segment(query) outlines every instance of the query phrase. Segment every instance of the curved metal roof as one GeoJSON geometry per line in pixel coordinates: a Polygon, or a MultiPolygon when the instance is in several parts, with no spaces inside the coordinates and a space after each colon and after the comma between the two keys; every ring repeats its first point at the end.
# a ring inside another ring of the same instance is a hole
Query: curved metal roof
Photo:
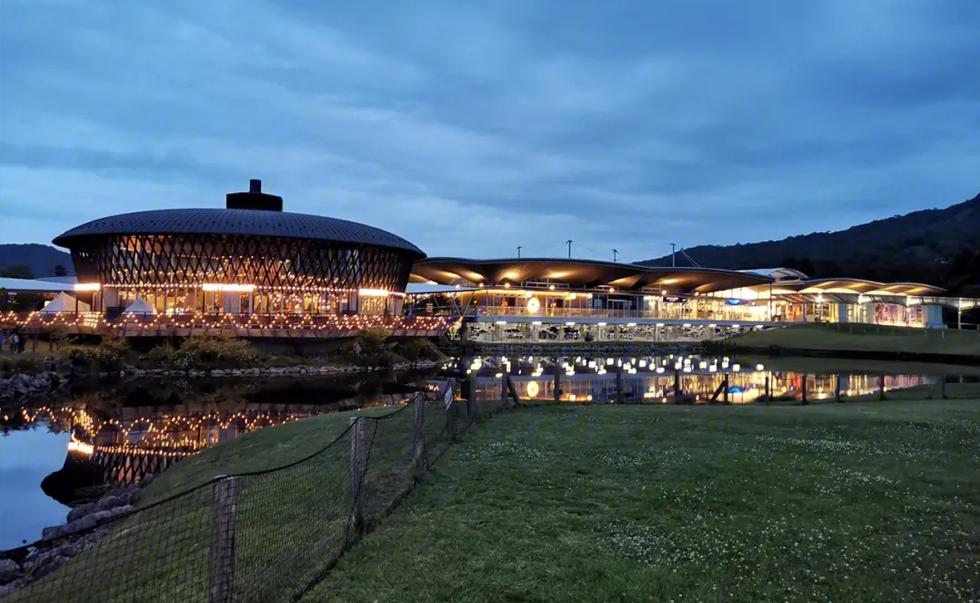
{"type": "Polygon", "coordinates": [[[430,258],[415,263],[412,272],[412,282],[430,282],[451,285],[461,280],[490,285],[517,284],[530,280],[548,280],[565,283],[574,288],[592,288],[608,286],[626,290],[639,290],[645,287],[663,287],[674,291],[706,293],[770,283],[774,279],[753,273],[719,269],[678,267],[652,267],[592,260],[543,258],[522,258],[479,260],[459,258],[430,258]]]}
{"type": "Polygon", "coordinates": [[[209,209],[173,209],[144,211],[111,216],[91,221],[67,231],[52,240],[55,245],[69,248],[79,238],[115,235],[150,234],[207,234],[298,238],[335,241],[343,243],[372,245],[403,250],[424,258],[425,254],[419,248],[402,238],[383,230],[355,222],[315,215],[247,209],[209,209]]]}
{"type": "Polygon", "coordinates": [[[785,283],[784,286],[792,286],[802,293],[811,293],[828,292],[865,294],[886,296],[891,295],[899,296],[904,295],[920,296],[925,295],[934,295],[944,292],[943,288],[921,283],[900,282],[896,283],[885,283],[863,279],[847,278],[822,278],[802,281],[798,283],[785,283]]]}

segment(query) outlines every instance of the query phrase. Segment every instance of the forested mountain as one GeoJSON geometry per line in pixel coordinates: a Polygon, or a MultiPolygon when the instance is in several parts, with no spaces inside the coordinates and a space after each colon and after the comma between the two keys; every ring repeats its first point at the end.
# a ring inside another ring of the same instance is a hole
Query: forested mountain
{"type": "Polygon", "coordinates": [[[69,254],[50,245],[38,244],[0,244],[0,275],[24,278],[38,278],[58,275],[57,267],[65,268],[65,275],[74,275],[73,265],[69,254]]]}
{"type": "MultiPolygon", "coordinates": [[[[701,266],[734,269],[789,267],[798,269],[812,277],[852,277],[883,281],[900,281],[923,282],[946,287],[952,292],[980,294],[980,194],[970,200],[942,209],[923,210],[855,226],[842,231],[816,233],[791,237],[782,240],[726,246],[699,246],[686,249],[686,253],[701,266]]],[[[670,266],[670,255],[637,263],[650,266],[670,266]]],[[[682,254],[677,253],[677,265],[692,265],[682,254]]]]}

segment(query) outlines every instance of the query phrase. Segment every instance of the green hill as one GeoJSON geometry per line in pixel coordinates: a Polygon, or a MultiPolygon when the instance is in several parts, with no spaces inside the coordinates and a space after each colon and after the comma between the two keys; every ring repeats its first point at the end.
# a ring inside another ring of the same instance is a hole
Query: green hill
{"type": "MultiPolygon", "coordinates": [[[[815,233],[791,237],[782,240],[724,246],[707,245],[689,248],[684,251],[701,266],[718,268],[745,269],[782,266],[798,269],[812,277],[852,277],[883,281],[901,281],[924,282],[945,287],[954,293],[980,295],[980,194],[972,199],[943,209],[923,210],[855,226],[842,231],[815,233]]],[[[670,255],[636,263],[647,266],[670,266],[670,255]]],[[[692,265],[682,254],[677,254],[678,265],[692,265]]]]}

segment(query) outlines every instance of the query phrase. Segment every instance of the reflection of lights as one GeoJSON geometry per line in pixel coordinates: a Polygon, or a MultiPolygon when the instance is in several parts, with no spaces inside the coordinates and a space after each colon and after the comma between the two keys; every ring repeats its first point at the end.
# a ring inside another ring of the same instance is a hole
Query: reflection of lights
{"type": "Polygon", "coordinates": [[[528,397],[533,399],[537,397],[540,392],[540,387],[537,381],[529,381],[526,386],[526,392],[528,397]]]}
{"type": "Polygon", "coordinates": [[[763,371],[764,369],[764,365],[762,364],[757,364],[756,366],[756,370],[759,371],[763,371]]]}
{"type": "Polygon", "coordinates": [[[537,298],[532,297],[528,299],[526,306],[527,311],[532,314],[537,313],[540,309],[540,303],[537,298]]]}
{"type": "Polygon", "coordinates": [[[94,450],[94,446],[80,441],[73,440],[68,443],[68,452],[75,452],[89,456],[93,455],[94,450]]]}
{"type": "Polygon", "coordinates": [[[735,372],[739,372],[741,368],[740,366],[741,365],[736,363],[732,365],[732,370],[735,372]]]}

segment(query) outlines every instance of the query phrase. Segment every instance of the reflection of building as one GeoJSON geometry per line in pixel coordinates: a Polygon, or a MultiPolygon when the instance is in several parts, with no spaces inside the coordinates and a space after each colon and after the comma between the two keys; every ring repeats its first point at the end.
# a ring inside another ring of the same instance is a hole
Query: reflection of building
{"type": "Polygon", "coordinates": [[[617,388],[622,386],[622,399],[634,402],[668,403],[679,395],[695,403],[705,403],[715,398],[737,404],[754,402],[767,396],[775,400],[802,400],[805,390],[808,401],[834,399],[840,386],[840,396],[850,398],[877,393],[882,385],[889,391],[929,385],[935,378],[919,375],[884,375],[855,372],[815,374],[789,371],[767,370],[763,365],[743,366],[727,358],[670,355],[633,358],[570,358],[558,360],[538,357],[515,358],[513,362],[496,358],[473,359],[467,372],[475,378],[475,396],[480,401],[499,400],[503,393],[502,376],[508,375],[520,398],[527,401],[554,401],[557,383],[560,402],[610,401],[619,399],[617,388]],[[718,392],[727,379],[727,399],[718,392]]]}
{"type": "Polygon", "coordinates": [[[410,311],[420,315],[446,314],[466,317],[464,336],[477,341],[515,342],[639,340],[644,341],[674,341],[712,339],[754,328],[769,328],[797,322],[861,323],[923,327],[942,327],[942,305],[964,309],[976,306],[977,301],[943,297],[939,288],[918,283],[882,283],[853,279],[810,279],[798,271],[788,269],[741,271],[694,268],[656,268],[589,260],[539,259],[472,260],[453,258],[431,258],[415,263],[409,288],[410,311]]]}
{"type": "Polygon", "coordinates": [[[397,315],[412,263],[425,256],[418,248],[398,236],[372,227],[327,217],[282,212],[282,197],[262,193],[260,181],[252,180],[249,192],[228,194],[226,209],[181,209],[145,211],[102,218],[71,229],[55,239],[53,243],[70,249],[79,280],[78,293],[93,298],[96,307],[117,315],[142,300],[141,311],[162,315],[184,314],[337,315],[350,314],[397,315]]]}

